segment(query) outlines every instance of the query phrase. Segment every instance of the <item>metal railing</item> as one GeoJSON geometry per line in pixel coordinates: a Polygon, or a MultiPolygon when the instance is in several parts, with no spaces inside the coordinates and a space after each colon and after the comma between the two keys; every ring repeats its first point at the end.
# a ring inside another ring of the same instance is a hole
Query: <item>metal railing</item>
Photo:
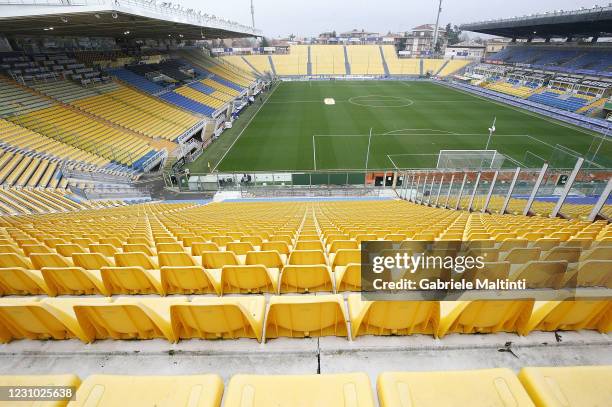
{"type": "Polygon", "coordinates": [[[400,182],[396,182],[398,195],[401,199],[428,206],[452,209],[460,209],[472,212],[486,212],[504,214],[511,213],[515,214],[587,219],[592,221],[598,218],[609,219],[612,215],[612,203],[609,198],[612,187],[612,170],[583,169],[584,159],[579,158],[571,170],[552,170],[546,162],[541,168],[527,169],[518,167],[514,169],[457,171],[427,170],[408,170],[399,172],[400,182]]]}

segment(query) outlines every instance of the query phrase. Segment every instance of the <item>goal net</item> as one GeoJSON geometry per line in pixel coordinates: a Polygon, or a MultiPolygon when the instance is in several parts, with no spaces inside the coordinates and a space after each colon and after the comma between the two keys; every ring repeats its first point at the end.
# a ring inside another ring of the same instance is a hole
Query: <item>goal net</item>
{"type": "Polygon", "coordinates": [[[505,156],[495,150],[440,150],[438,158],[437,167],[439,169],[497,169],[501,168],[505,160],[505,156]]]}

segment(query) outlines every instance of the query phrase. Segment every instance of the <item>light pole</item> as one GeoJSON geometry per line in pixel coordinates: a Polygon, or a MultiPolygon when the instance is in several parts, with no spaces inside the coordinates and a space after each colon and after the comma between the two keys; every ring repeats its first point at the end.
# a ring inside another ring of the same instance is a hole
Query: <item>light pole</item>
{"type": "Polygon", "coordinates": [[[255,24],[254,11],[254,7],[253,0],[251,0],[251,11],[252,23],[252,27],[255,28],[255,24]]]}
{"type": "Polygon", "coordinates": [[[367,150],[365,166],[366,170],[368,169],[368,165],[369,159],[370,149],[372,133],[372,128],[370,128],[368,143],[368,147],[367,150]]]}
{"type": "Polygon", "coordinates": [[[485,149],[486,150],[490,149],[489,148],[490,142],[493,135],[496,129],[495,126],[496,121],[496,117],[494,117],[494,120],[492,125],[493,126],[488,129],[489,130],[489,134],[485,149]]]}

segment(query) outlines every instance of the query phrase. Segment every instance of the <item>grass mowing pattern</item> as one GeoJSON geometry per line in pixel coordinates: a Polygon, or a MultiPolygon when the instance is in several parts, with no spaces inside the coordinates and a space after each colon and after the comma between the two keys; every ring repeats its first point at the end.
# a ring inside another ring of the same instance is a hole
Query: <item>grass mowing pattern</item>
{"type": "MultiPolygon", "coordinates": [[[[525,162],[527,150],[546,160],[552,160],[554,145],[559,144],[586,155],[597,134],[516,108],[500,104],[429,82],[365,81],[340,81],[336,82],[282,82],[216,168],[220,171],[236,171],[315,170],[344,169],[364,169],[369,129],[373,128],[373,134],[368,169],[415,168],[435,168],[439,149],[458,149],[465,150],[484,149],[493,117],[497,117],[496,132],[489,148],[494,149],[526,165],[535,166],[536,162],[525,162]],[[323,104],[324,98],[334,98],[335,105],[323,104]]],[[[603,166],[610,167],[605,161],[612,157],[612,144],[606,140],[596,156],[603,166]]],[[[190,166],[193,172],[207,172],[207,158],[206,154],[190,166]]],[[[551,164],[564,167],[573,166],[575,158],[567,157],[551,164]]]]}

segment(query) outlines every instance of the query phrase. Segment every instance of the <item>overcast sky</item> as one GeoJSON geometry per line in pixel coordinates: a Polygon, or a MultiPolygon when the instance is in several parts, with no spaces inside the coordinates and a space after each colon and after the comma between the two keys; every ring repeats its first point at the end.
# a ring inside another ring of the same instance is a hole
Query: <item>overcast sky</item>
{"type": "MultiPolygon", "coordinates": [[[[313,36],[325,31],[347,31],[355,28],[384,33],[388,31],[406,31],[417,25],[435,22],[435,16],[438,0],[254,0],[256,27],[262,30],[266,36],[273,37],[286,36],[293,33],[298,36],[313,36]]],[[[591,7],[595,4],[607,4],[609,0],[590,1],[574,0],[443,0],[441,21],[444,25],[449,22],[456,24],[479,21],[484,19],[508,17],[550,11],[557,9],[570,10],[586,7],[591,7]]],[[[245,24],[250,25],[250,0],[176,0],[187,8],[191,7],[245,24]]]]}

